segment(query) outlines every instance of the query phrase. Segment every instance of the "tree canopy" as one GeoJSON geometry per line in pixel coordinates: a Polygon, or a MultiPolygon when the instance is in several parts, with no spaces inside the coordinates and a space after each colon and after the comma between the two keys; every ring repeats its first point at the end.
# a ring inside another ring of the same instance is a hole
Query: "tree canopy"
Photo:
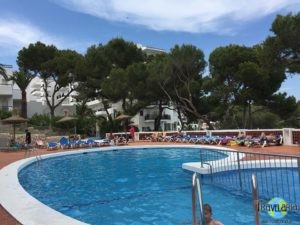
{"type": "Polygon", "coordinates": [[[277,55],[277,59],[282,63],[283,63],[288,73],[300,73],[300,15],[300,11],[296,14],[289,14],[285,16],[283,15],[278,15],[272,24],[271,30],[274,34],[274,36],[271,36],[266,39],[265,44],[271,48],[277,55]]]}
{"type": "Polygon", "coordinates": [[[75,51],[71,50],[58,50],[55,46],[51,45],[47,45],[40,42],[34,44],[30,44],[27,48],[24,48],[18,52],[18,57],[17,62],[21,70],[25,71],[30,74],[39,76],[43,81],[43,88],[45,95],[45,99],[48,106],[50,110],[50,115],[53,117],[55,113],[55,109],[75,90],[75,86],[71,85],[75,80],[77,66],[82,59],[81,55],[75,51]],[[61,89],[65,89],[69,84],[69,88],[65,92],[64,96],[57,101],[56,100],[57,96],[56,95],[61,89]]]}
{"type": "Polygon", "coordinates": [[[200,121],[205,122],[212,128],[211,121],[217,121],[221,128],[241,128],[264,127],[268,125],[263,121],[270,118],[273,122],[270,127],[282,126],[293,122],[299,111],[299,104],[294,97],[287,94],[278,92],[288,73],[294,74],[300,72],[300,13],[283,16],[277,16],[272,25],[273,35],[268,37],[264,41],[253,46],[245,46],[233,44],[218,47],[212,51],[208,58],[208,64],[202,50],[193,45],[184,44],[180,46],[176,45],[167,52],[161,54],[148,56],[135,44],[120,38],[114,38],[106,44],[91,45],[84,55],[80,54],[73,50],[59,49],[53,45],[48,45],[38,42],[20,50],[17,60],[20,70],[18,79],[22,81],[22,76],[27,74],[29,78],[33,76],[38,76],[43,79],[47,105],[48,105],[53,116],[56,107],[62,103],[72,92],[77,91],[77,99],[80,103],[77,111],[83,115],[87,108],[87,102],[92,99],[100,99],[107,114],[108,122],[102,122],[104,126],[108,125],[117,127],[108,110],[112,103],[121,102],[123,113],[134,115],[148,105],[155,104],[159,108],[154,123],[155,130],[158,130],[164,109],[169,108],[176,110],[180,121],[196,122],[200,121]],[[66,87],[70,87],[62,99],[55,101],[55,95],[66,87]],[[54,82],[53,93],[50,97],[48,84],[54,82]]]}

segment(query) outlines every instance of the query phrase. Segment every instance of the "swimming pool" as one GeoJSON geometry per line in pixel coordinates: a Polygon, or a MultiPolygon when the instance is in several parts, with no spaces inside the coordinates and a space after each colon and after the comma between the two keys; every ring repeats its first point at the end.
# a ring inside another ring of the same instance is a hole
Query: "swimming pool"
{"type": "MultiPolygon", "coordinates": [[[[260,199],[265,199],[267,200],[278,196],[282,198],[289,203],[294,203],[300,205],[300,194],[299,173],[298,168],[276,168],[258,169],[252,168],[254,169],[247,169],[241,170],[241,181],[242,189],[243,193],[247,194],[252,195],[251,178],[252,174],[255,174],[257,178],[258,188],[258,192],[260,199]]],[[[205,184],[212,184],[216,186],[221,186],[227,189],[232,191],[240,189],[240,187],[238,175],[238,171],[227,171],[225,172],[219,172],[212,175],[205,176],[201,181],[205,184]]],[[[300,214],[300,210],[298,213],[300,214]]]]}
{"type": "MultiPolygon", "coordinates": [[[[220,159],[226,157],[223,153],[215,154],[209,154],[210,150],[190,148],[154,148],[150,149],[91,152],[87,154],[78,154],[48,159],[38,165],[34,163],[20,171],[19,176],[20,183],[33,196],[50,207],[67,215],[90,224],[191,224],[191,174],[181,169],[182,163],[195,161],[199,161],[200,151],[208,151],[206,160],[220,159]]],[[[253,224],[253,208],[250,196],[230,192],[226,189],[209,184],[205,184],[203,188],[204,201],[212,205],[215,217],[225,224],[253,224]]],[[[262,218],[269,218],[266,213],[262,218]]]]}

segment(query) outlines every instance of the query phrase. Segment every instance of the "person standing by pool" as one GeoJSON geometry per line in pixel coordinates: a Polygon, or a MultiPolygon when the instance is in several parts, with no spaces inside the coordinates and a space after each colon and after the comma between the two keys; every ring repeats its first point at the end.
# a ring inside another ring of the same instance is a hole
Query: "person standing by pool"
{"type": "Polygon", "coordinates": [[[204,212],[205,222],[206,225],[225,225],[219,221],[213,219],[212,216],[212,209],[210,205],[208,204],[204,204],[203,208],[204,212]]]}
{"type": "Polygon", "coordinates": [[[135,137],[134,139],[135,132],[135,130],[134,126],[131,126],[130,130],[129,130],[132,141],[134,142],[135,137]]]}
{"type": "Polygon", "coordinates": [[[31,143],[31,134],[27,128],[25,131],[25,147],[29,147],[31,143]]]}

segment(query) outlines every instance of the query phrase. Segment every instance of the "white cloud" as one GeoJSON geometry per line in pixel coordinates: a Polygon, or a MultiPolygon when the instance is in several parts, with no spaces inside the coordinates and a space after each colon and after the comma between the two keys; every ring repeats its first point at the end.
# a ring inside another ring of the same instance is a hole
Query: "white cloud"
{"type": "Polygon", "coordinates": [[[87,47],[91,45],[91,41],[85,41],[71,40],[65,37],[61,36],[57,36],[49,33],[37,27],[30,23],[20,19],[6,19],[0,18],[0,57],[5,57],[16,56],[18,51],[24,47],[27,47],[30,43],[34,43],[40,41],[46,44],[52,44],[61,49],[69,48],[71,49],[75,49],[80,52],[84,52],[87,47]]]}
{"type": "Polygon", "coordinates": [[[48,44],[57,44],[61,42],[56,38],[42,31],[29,23],[21,21],[14,19],[1,19],[0,17],[0,46],[3,48],[12,49],[12,50],[17,48],[18,49],[22,47],[26,46],[30,43],[38,41],[40,41],[44,42],[48,44]]]}
{"type": "Polygon", "coordinates": [[[300,9],[300,0],[211,0],[124,0],[51,0],[68,9],[113,21],[118,21],[125,22],[129,24],[135,24],[142,25],[154,30],[162,30],[179,31],[204,33],[208,32],[217,33],[226,33],[235,29],[236,25],[246,21],[256,20],[264,16],[284,10],[293,8],[293,10],[300,9]]]}

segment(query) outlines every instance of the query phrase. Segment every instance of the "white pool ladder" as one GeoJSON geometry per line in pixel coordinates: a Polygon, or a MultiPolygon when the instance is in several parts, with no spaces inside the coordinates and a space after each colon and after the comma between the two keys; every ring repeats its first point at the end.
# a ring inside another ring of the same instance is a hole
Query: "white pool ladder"
{"type": "MultiPolygon", "coordinates": [[[[193,225],[197,225],[197,216],[196,212],[197,206],[197,201],[198,199],[200,213],[200,225],[205,225],[205,221],[203,209],[203,204],[202,191],[201,184],[198,177],[197,173],[195,172],[192,177],[192,213],[193,219],[192,223],[193,225]],[[196,196],[198,193],[198,198],[196,196]]],[[[258,209],[258,202],[259,204],[258,195],[258,190],[257,179],[255,174],[252,174],[251,181],[252,186],[253,202],[255,225],[260,225],[260,217],[258,209]]]]}
{"type": "Polygon", "coordinates": [[[196,200],[197,200],[196,196],[198,193],[198,199],[200,214],[200,225],[205,225],[205,222],[203,209],[202,192],[201,185],[197,174],[196,171],[193,175],[192,180],[192,209],[193,221],[193,225],[197,225],[197,216],[196,212],[197,204],[196,200]]]}
{"type": "Polygon", "coordinates": [[[41,153],[40,155],[38,148],[37,150],[37,147],[33,146],[33,147],[25,149],[24,155],[24,159],[27,158],[31,157],[31,153],[34,154],[35,158],[36,156],[36,161],[39,163],[42,159],[41,153]]]}
{"type": "Polygon", "coordinates": [[[260,219],[258,207],[259,200],[258,199],[258,190],[257,179],[255,174],[252,174],[251,180],[252,188],[253,201],[254,213],[255,221],[255,225],[260,225],[260,219]]]}

